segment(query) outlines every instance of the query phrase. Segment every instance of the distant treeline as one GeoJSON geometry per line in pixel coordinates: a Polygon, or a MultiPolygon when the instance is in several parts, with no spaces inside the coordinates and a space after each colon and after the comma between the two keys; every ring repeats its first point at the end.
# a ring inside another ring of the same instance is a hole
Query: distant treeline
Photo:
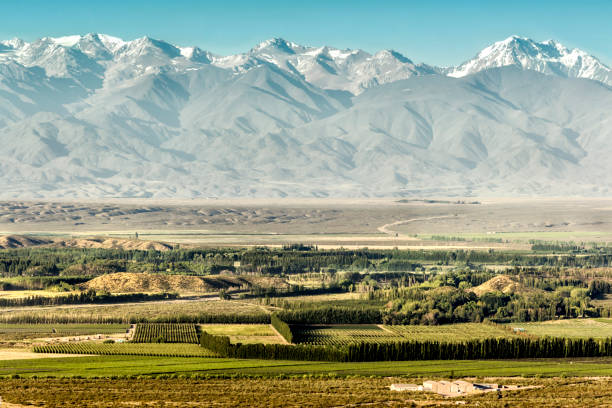
{"type": "Polygon", "coordinates": [[[64,276],[60,277],[54,276],[41,276],[25,277],[19,276],[0,280],[0,290],[4,291],[21,290],[39,290],[52,289],[68,285],[68,286],[77,285],[85,282],[91,278],[80,276],[64,276]]]}
{"type": "Polygon", "coordinates": [[[563,253],[569,252],[574,253],[609,253],[610,247],[609,243],[599,242],[583,242],[579,243],[573,242],[553,241],[529,240],[529,242],[532,246],[532,250],[537,251],[541,251],[563,253]]]}
{"type": "Polygon", "coordinates": [[[151,294],[141,293],[119,294],[100,294],[93,290],[72,294],[57,296],[33,296],[18,298],[0,298],[0,307],[44,306],[51,306],[73,304],[101,304],[148,301],[177,299],[179,295],[172,293],[165,293],[151,294]]]}
{"type": "Polygon", "coordinates": [[[363,307],[359,308],[355,307],[331,306],[321,306],[314,308],[279,311],[277,314],[281,320],[290,324],[377,324],[383,322],[383,312],[377,307],[363,307]]]}
{"type": "Polygon", "coordinates": [[[273,287],[265,287],[255,286],[247,293],[243,293],[239,295],[240,299],[274,297],[281,297],[304,296],[324,294],[343,293],[347,291],[347,286],[343,286],[335,283],[328,286],[324,284],[322,287],[314,288],[308,288],[296,285],[291,285],[286,289],[280,289],[273,287]]]}
{"type": "Polygon", "coordinates": [[[436,235],[432,235],[428,238],[435,241],[440,241],[463,242],[467,241],[478,242],[484,242],[499,243],[508,242],[503,239],[498,237],[469,237],[469,238],[457,236],[436,235]]]}
{"type": "Polygon", "coordinates": [[[573,248],[566,248],[569,253],[557,254],[543,254],[523,253],[500,250],[479,251],[463,250],[375,250],[368,249],[354,250],[321,250],[298,246],[284,249],[257,248],[249,249],[180,249],[165,251],[148,251],[101,249],[55,248],[37,248],[4,250],[0,251],[0,276],[93,276],[116,272],[153,272],[204,275],[229,270],[240,272],[253,272],[272,275],[341,270],[365,270],[383,272],[420,270],[422,263],[434,263],[442,265],[463,264],[498,264],[523,266],[576,267],[606,267],[612,265],[612,247],[602,247],[592,252],[577,255],[571,252],[573,248]]]}
{"type": "Polygon", "coordinates": [[[126,324],[149,323],[182,323],[205,324],[209,323],[228,324],[270,324],[270,314],[263,313],[243,314],[216,314],[202,313],[190,315],[178,315],[149,318],[141,316],[132,315],[111,317],[107,316],[91,315],[87,316],[55,314],[51,313],[46,314],[34,313],[23,313],[16,315],[4,315],[0,314],[0,323],[25,324],[83,324],[87,323],[96,324],[126,324]]]}
{"type": "Polygon", "coordinates": [[[584,246],[571,243],[544,242],[537,242],[532,244],[531,248],[533,251],[556,252],[580,252],[585,251],[584,246]]]}

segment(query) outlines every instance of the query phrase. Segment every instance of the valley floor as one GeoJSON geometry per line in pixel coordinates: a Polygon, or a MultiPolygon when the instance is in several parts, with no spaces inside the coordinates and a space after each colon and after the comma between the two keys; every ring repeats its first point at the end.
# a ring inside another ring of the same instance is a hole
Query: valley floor
{"type": "Polygon", "coordinates": [[[98,202],[0,202],[0,234],[31,234],[43,240],[56,241],[58,245],[97,248],[150,249],[145,241],[161,241],[188,246],[249,246],[256,245],[279,246],[291,243],[317,244],[320,248],[434,248],[495,248],[528,249],[528,240],[612,241],[611,199],[530,199],[471,198],[462,200],[450,199],[282,199],[274,200],[254,199],[210,200],[109,200],[98,202]],[[92,242],[92,236],[107,238],[107,241],[92,242]],[[134,237],[138,232],[139,241],[120,241],[134,237]]]}
{"type": "Polygon", "coordinates": [[[115,356],[108,355],[52,358],[28,360],[10,360],[0,361],[0,371],[4,376],[37,377],[82,377],[91,378],[125,376],[150,376],[154,377],[179,376],[235,377],[250,376],[274,377],[279,376],[333,377],[352,376],[372,376],[376,377],[393,376],[446,378],[451,376],[460,377],[517,376],[521,377],[534,376],[542,377],[573,376],[591,377],[598,376],[612,376],[612,358],[534,359],[506,360],[456,360],[353,362],[349,363],[269,360],[182,357],[115,356]]]}

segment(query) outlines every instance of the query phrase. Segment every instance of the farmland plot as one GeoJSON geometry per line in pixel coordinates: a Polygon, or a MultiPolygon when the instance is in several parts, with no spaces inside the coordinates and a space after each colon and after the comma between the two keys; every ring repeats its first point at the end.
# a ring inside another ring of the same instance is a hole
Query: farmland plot
{"type": "Polygon", "coordinates": [[[206,332],[213,335],[228,336],[230,339],[231,343],[235,343],[250,344],[254,343],[271,344],[283,344],[285,343],[284,339],[275,332],[270,325],[266,324],[201,324],[199,327],[201,332],[206,332]]]}
{"type": "Polygon", "coordinates": [[[354,343],[365,342],[394,342],[401,341],[403,337],[382,329],[375,325],[331,325],[329,326],[295,326],[296,338],[297,343],[317,345],[321,345],[340,346],[354,343]]]}
{"type": "Polygon", "coordinates": [[[535,336],[565,337],[572,338],[605,338],[612,337],[612,319],[598,318],[596,319],[567,319],[538,322],[533,322],[513,323],[508,325],[509,328],[519,330],[525,333],[535,336]]]}
{"type": "Polygon", "coordinates": [[[475,323],[464,323],[438,326],[422,326],[410,325],[406,326],[347,325],[313,326],[293,326],[296,333],[296,342],[306,344],[339,346],[362,342],[398,342],[414,340],[423,341],[458,342],[476,339],[507,337],[517,337],[512,332],[506,329],[492,325],[475,323]]]}
{"type": "Polygon", "coordinates": [[[487,324],[475,323],[461,323],[435,326],[413,325],[399,326],[385,325],[384,328],[395,333],[401,337],[401,341],[417,340],[424,341],[458,342],[477,339],[517,337],[511,332],[501,327],[487,324]]]}
{"type": "Polygon", "coordinates": [[[135,343],[198,343],[198,338],[196,325],[192,324],[178,324],[156,323],[148,323],[144,324],[137,324],[132,341],[135,343]]]}

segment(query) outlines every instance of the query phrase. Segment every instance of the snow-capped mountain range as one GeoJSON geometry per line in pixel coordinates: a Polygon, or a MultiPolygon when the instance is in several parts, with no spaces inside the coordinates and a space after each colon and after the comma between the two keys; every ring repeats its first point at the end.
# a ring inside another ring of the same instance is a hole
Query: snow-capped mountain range
{"type": "Polygon", "coordinates": [[[512,36],[503,41],[495,43],[484,49],[475,57],[459,66],[444,70],[448,75],[454,77],[461,77],[479,72],[485,69],[508,66],[517,66],[525,69],[532,70],[546,74],[557,75],[565,77],[591,79],[612,85],[612,74],[610,69],[596,58],[579,49],[569,49],[554,40],[550,40],[539,43],[526,38],[512,36]]]}
{"type": "Polygon", "coordinates": [[[553,41],[539,42],[514,36],[485,48],[475,57],[456,67],[437,67],[415,62],[395,51],[386,50],[371,54],[361,50],[342,50],[330,47],[307,47],[278,38],[264,41],[243,54],[222,57],[196,47],[181,47],[147,37],[129,41],[98,33],[25,42],[17,39],[0,42],[0,198],[153,196],[160,197],[265,196],[350,196],[568,194],[609,196],[612,186],[612,76],[609,68],[594,57],[553,41]]]}

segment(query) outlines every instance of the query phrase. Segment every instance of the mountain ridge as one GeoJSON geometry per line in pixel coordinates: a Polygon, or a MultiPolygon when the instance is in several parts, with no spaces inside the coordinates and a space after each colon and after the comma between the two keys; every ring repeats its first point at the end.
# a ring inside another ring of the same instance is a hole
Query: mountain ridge
{"type": "Polygon", "coordinates": [[[496,42],[480,51],[475,57],[457,66],[445,67],[438,67],[424,63],[414,64],[411,60],[400,53],[391,49],[382,50],[372,54],[359,49],[339,49],[327,46],[317,47],[305,46],[277,37],[263,41],[244,53],[225,56],[220,56],[195,46],[182,47],[146,36],[129,41],[105,34],[89,33],[85,35],[73,35],[55,38],[45,37],[29,43],[17,38],[0,41],[0,52],[20,51],[25,47],[35,47],[45,43],[66,48],[77,49],[87,54],[87,49],[97,42],[113,55],[120,53],[126,48],[147,42],[155,44],[159,49],[171,50],[171,58],[183,56],[190,60],[194,54],[205,56],[205,62],[225,68],[239,70],[251,67],[263,58],[280,66],[290,56],[310,57],[315,60],[327,57],[337,64],[340,60],[353,59],[365,59],[387,54],[394,57],[402,64],[412,64],[415,68],[412,74],[419,74],[419,68],[428,73],[436,72],[455,77],[464,76],[485,69],[511,65],[521,65],[525,68],[551,74],[564,74],[568,76],[591,79],[612,85],[611,69],[596,58],[577,48],[570,49],[553,40],[538,42],[525,37],[513,35],[501,41],[496,42]],[[286,54],[283,61],[275,61],[267,52],[286,54]],[[539,59],[540,66],[524,59],[530,57],[539,59]],[[580,67],[581,60],[585,60],[586,67],[580,67]]]}
{"type": "Polygon", "coordinates": [[[147,37],[128,41],[102,34],[41,39],[30,43],[14,40],[1,42],[0,57],[0,198],[91,197],[184,197],[275,196],[340,197],[435,195],[608,195],[612,186],[610,177],[612,90],[599,70],[599,81],[583,78],[594,71],[561,69],[562,62],[595,61],[553,42],[538,43],[515,36],[491,46],[477,63],[470,60],[451,71],[415,62],[395,51],[385,50],[372,54],[359,50],[341,50],[330,47],[307,47],[278,38],[264,41],[243,54],[222,57],[196,47],[183,47],[147,37]],[[542,64],[530,63],[535,54],[542,64]]]}

